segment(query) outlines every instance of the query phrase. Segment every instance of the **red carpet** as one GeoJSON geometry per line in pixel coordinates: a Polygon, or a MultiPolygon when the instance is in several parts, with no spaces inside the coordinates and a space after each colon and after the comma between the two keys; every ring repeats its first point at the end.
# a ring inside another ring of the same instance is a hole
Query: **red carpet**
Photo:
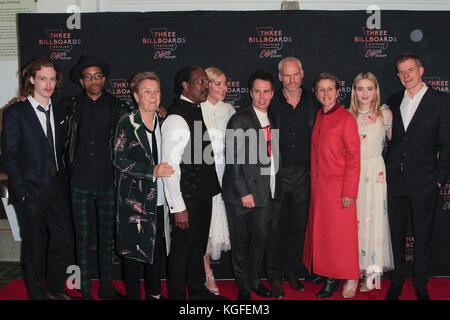
{"type": "MultiPolygon", "coordinates": [[[[317,299],[315,296],[322,286],[322,284],[316,285],[306,281],[302,281],[306,287],[304,292],[293,291],[285,281],[284,286],[286,296],[283,300],[383,300],[390,285],[390,280],[381,279],[381,289],[375,289],[369,292],[363,293],[358,291],[355,297],[351,299],[343,299],[341,294],[342,290],[342,280],[340,289],[331,298],[325,299],[317,299]]],[[[430,278],[427,288],[432,300],[450,300],[450,278],[430,278]]],[[[0,300],[28,300],[28,295],[26,291],[24,280],[15,280],[0,290],[0,300]]],[[[238,290],[235,280],[228,280],[226,281],[217,281],[221,294],[234,300],[236,298],[238,290]]],[[[408,279],[403,289],[403,293],[399,300],[416,300],[415,291],[410,279],[408,279]]],[[[120,292],[125,293],[123,282],[114,280],[113,284],[120,292]]],[[[97,290],[99,285],[98,281],[93,281],[92,285],[94,298],[98,299],[97,294],[97,290]]],[[[162,292],[167,297],[167,288],[166,281],[162,281],[162,292]]],[[[68,291],[72,296],[82,296],[76,290],[68,291]]],[[[266,300],[258,297],[252,292],[252,299],[259,300],[266,300]]],[[[264,284],[270,288],[268,281],[263,281],[264,284]]]]}

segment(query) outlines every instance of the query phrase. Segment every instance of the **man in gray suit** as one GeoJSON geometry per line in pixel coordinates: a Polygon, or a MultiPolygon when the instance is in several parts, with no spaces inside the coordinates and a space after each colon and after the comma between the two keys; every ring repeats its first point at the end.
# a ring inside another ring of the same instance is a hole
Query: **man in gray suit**
{"type": "Polygon", "coordinates": [[[261,284],[260,279],[262,272],[269,227],[272,216],[272,204],[275,193],[275,181],[278,164],[278,133],[274,127],[274,123],[267,112],[269,105],[274,93],[274,80],[271,74],[264,71],[257,71],[249,77],[249,89],[252,100],[251,105],[235,114],[228,123],[226,137],[226,167],[223,180],[223,195],[227,212],[232,250],[232,262],[234,274],[239,287],[238,300],[251,300],[250,292],[253,291],[258,295],[266,298],[271,297],[271,292],[261,284]]]}

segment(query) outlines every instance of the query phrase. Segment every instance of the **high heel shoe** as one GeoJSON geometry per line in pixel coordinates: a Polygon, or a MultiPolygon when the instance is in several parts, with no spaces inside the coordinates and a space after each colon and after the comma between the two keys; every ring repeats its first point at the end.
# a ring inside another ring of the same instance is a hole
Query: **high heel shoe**
{"type": "Polygon", "coordinates": [[[356,291],[358,286],[357,280],[356,279],[356,283],[353,288],[349,288],[349,280],[347,280],[343,287],[343,291],[342,292],[343,298],[347,299],[352,298],[356,295],[356,291]]]}
{"type": "Polygon", "coordinates": [[[206,275],[206,280],[205,285],[208,290],[213,294],[215,295],[219,295],[219,290],[216,284],[215,279],[212,273],[206,275]]]}
{"type": "Polygon", "coordinates": [[[325,284],[318,294],[317,295],[318,298],[324,298],[331,297],[335,291],[337,291],[339,287],[340,280],[338,279],[330,278],[326,278],[326,280],[325,284]]]}
{"type": "Polygon", "coordinates": [[[367,280],[365,280],[361,282],[360,288],[360,292],[368,292],[374,289],[373,288],[373,287],[370,289],[367,284],[367,280]]]}

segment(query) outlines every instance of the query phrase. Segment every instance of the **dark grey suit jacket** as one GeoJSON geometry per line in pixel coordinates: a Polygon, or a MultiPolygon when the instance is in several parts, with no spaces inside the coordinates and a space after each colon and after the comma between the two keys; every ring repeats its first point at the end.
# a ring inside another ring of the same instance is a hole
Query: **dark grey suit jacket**
{"type": "MultiPolygon", "coordinates": [[[[253,195],[256,207],[265,207],[270,205],[271,194],[270,185],[270,158],[267,154],[267,145],[262,128],[255,112],[252,106],[248,106],[234,114],[229,121],[227,126],[225,155],[226,159],[226,166],[222,185],[224,201],[229,203],[242,204],[241,197],[251,194],[253,195]]],[[[272,139],[271,148],[276,171],[277,173],[280,161],[279,156],[279,134],[274,122],[268,113],[269,121],[271,125],[272,139]]]]}

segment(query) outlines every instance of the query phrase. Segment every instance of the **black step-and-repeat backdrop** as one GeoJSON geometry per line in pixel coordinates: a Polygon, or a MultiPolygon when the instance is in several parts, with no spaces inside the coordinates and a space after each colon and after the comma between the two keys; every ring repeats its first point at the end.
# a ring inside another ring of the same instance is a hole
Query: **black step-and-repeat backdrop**
{"type": "MultiPolygon", "coordinates": [[[[304,87],[311,88],[314,78],[321,72],[327,71],[337,74],[341,81],[341,102],[348,107],[353,77],[361,71],[372,71],[379,81],[383,101],[402,88],[396,76],[393,59],[402,52],[413,52],[422,57],[425,69],[424,80],[429,86],[442,91],[449,92],[450,68],[450,44],[447,33],[450,28],[450,12],[383,11],[379,13],[367,13],[363,11],[271,11],[237,12],[192,12],[122,13],[86,13],[79,16],[68,14],[19,14],[20,64],[22,68],[36,55],[52,56],[64,72],[64,86],[58,97],[74,94],[81,88],[68,80],[69,72],[83,54],[95,54],[111,63],[112,71],[106,85],[108,91],[129,104],[133,103],[127,84],[135,72],[154,70],[162,77],[162,106],[169,106],[174,96],[173,92],[174,74],[185,65],[217,66],[226,72],[229,87],[226,100],[237,108],[246,106],[249,101],[247,79],[252,71],[263,68],[277,75],[277,63],[284,57],[293,56],[301,58],[305,72],[304,87]],[[371,29],[375,24],[379,29],[371,29]]],[[[450,181],[442,189],[436,216],[436,225],[433,242],[433,275],[450,275],[450,181]]],[[[229,253],[224,253],[221,260],[212,264],[217,278],[232,278],[229,253]]],[[[407,249],[407,259],[411,261],[414,247],[414,238],[410,234],[405,237],[407,249]]],[[[116,278],[120,277],[119,260],[115,257],[116,278]]]]}

